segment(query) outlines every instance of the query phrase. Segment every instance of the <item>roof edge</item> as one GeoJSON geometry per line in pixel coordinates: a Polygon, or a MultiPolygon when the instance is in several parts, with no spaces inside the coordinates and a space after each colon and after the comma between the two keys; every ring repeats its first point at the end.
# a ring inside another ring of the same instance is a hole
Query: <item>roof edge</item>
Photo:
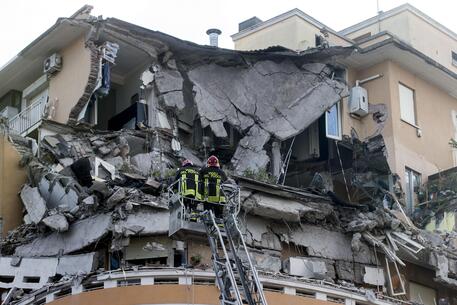
{"type": "Polygon", "coordinates": [[[235,34],[231,35],[232,40],[234,41],[238,39],[242,38],[262,29],[282,21],[293,16],[297,16],[310,23],[318,28],[322,29],[324,28],[328,31],[337,36],[347,41],[352,44],[352,40],[348,38],[322,23],[316,19],[297,8],[293,9],[281,14],[259,23],[245,29],[235,34]]]}
{"type": "Polygon", "coordinates": [[[428,23],[451,38],[457,41],[457,33],[454,32],[429,16],[415,7],[408,3],[399,6],[375,16],[362,21],[344,29],[337,32],[341,35],[345,36],[356,31],[376,23],[376,22],[381,21],[394,16],[398,14],[403,12],[408,11],[414,14],[428,23]]]}

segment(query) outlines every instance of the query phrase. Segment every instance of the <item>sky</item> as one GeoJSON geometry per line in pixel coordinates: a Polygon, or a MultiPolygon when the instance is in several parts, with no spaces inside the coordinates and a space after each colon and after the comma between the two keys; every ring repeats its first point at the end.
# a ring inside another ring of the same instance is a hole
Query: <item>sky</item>
{"type": "MultiPolygon", "coordinates": [[[[58,17],[68,17],[84,5],[89,4],[95,7],[91,15],[107,17],[115,17],[147,28],[164,32],[182,39],[191,41],[201,44],[208,44],[207,29],[216,27],[223,31],[219,41],[219,46],[226,48],[233,48],[233,43],[230,36],[238,31],[238,23],[255,16],[262,20],[266,20],[292,9],[297,8],[337,31],[376,15],[378,1],[380,10],[387,11],[406,2],[399,0],[274,0],[167,0],[130,0],[126,1],[106,0],[47,0],[33,1],[17,0],[13,1],[3,0],[0,4],[0,68],[37,37],[55,23],[58,17]]],[[[408,0],[411,4],[453,31],[457,33],[457,20],[455,16],[457,1],[451,0],[408,0]]]]}

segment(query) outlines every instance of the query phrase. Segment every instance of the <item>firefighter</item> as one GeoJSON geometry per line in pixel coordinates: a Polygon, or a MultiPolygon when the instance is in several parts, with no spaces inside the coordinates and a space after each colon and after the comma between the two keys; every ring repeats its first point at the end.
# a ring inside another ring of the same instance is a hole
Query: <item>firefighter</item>
{"type": "Polygon", "coordinates": [[[191,211],[195,209],[196,204],[194,203],[194,199],[199,200],[200,196],[198,188],[199,184],[199,169],[193,165],[193,161],[186,159],[182,161],[182,166],[177,172],[175,179],[176,183],[174,188],[179,191],[184,200],[183,200],[186,207],[191,209],[191,211]]]}
{"type": "Polygon", "coordinates": [[[216,156],[213,155],[208,158],[207,162],[207,166],[200,171],[199,175],[202,194],[202,198],[205,202],[205,210],[212,209],[215,213],[218,218],[222,217],[222,213],[223,209],[221,204],[225,203],[225,197],[221,189],[221,185],[228,179],[225,173],[220,167],[219,161],[216,156]]]}

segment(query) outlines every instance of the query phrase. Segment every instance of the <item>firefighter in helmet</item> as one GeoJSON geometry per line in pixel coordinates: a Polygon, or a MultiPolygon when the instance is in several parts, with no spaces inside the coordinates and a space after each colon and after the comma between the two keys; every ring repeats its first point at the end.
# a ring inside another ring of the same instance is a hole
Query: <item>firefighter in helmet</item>
{"type": "Polygon", "coordinates": [[[200,196],[198,188],[199,186],[199,169],[193,165],[193,161],[186,159],[182,161],[182,165],[180,169],[176,173],[175,181],[177,181],[175,185],[175,190],[179,191],[180,195],[184,198],[184,203],[187,208],[195,209],[194,199],[199,200],[200,196]]]}
{"type": "Polygon", "coordinates": [[[221,189],[221,185],[228,179],[224,171],[220,168],[220,164],[218,158],[213,155],[208,158],[207,162],[207,166],[201,170],[199,174],[201,187],[200,187],[202,199],[205,201],[205,210],[213,209],[217,217],[222,217],[222,208],[221,204],[225,203],[226,199],[221,189]]]}

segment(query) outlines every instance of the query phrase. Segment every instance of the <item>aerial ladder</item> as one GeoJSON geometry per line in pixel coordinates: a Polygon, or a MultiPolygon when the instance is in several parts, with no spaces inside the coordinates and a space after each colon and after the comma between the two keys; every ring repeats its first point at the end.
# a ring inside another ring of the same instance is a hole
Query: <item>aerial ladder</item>
{"type": "Polygon", "coordinates": [[[255,267],[236,219],[240,209],[240,194],[238,185],[228,184],[221,185],[221,190],[225,196],[227,202],[222,204],[223,210],[222,215],[215,215],[214,209],[203,209],[204,202],[182,197],[179,190],[180,181],[176,181],[178,187],[170,186],[168,190],[170,206],[170,228],[169,233],[170,237],[182,240],[198,235],[207,237],[212,254],[213,268],[215,273],[217,285],[220,291],[220,305],[268,305],[255,267]],[[194,208],[192,212],[185,203],[185,199],[190,200],[194,208]]]}

